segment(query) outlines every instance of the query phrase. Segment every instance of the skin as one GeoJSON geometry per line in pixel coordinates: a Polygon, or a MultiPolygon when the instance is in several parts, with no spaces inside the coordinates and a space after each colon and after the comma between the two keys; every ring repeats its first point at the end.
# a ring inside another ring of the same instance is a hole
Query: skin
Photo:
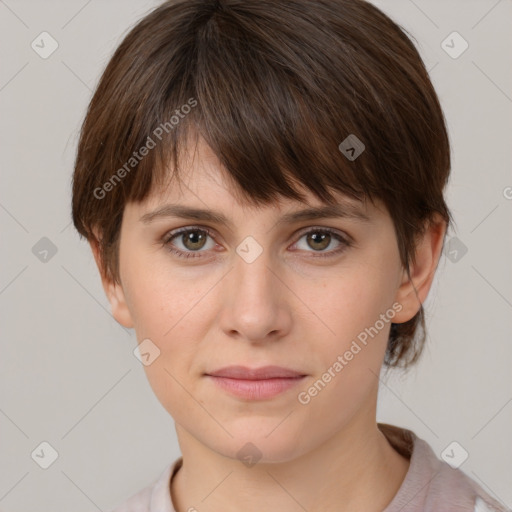
{"type": "MultiPolygon", "coordinates": [[[[377,427],[376,414],[379,372],[383,363],[390,322],[306,405],[300,404],[296,396],[317,381],[366,327],[372,326],[396,302],[403,308],[392,319],[399,324],[413,318],[430,290],[447,226],[438,218],[418,242],[415,265],[410,268],[412,283],[402,267],[392,221],[381,202],[360,204],[371,222],[338,217],[280,226],[276,224],[282,214],[322,204],[307,191],[308,205],[287,199],[258,209],[239,202],[220,163],[208,147],[203,143],[184,157],[184,186],[169,185],[165,190],[155,191],[143,203],[128,203],[124,211],[120,242],[120,284],[105,278],[96,242],[90,242],[115,319],[124,326],[135,329],[139,343],[149,337],[161,353],[144,371],[157,398],[174,419],[184,463],[171,483],[172,500],[177,511],[226,511],[381,511],[390,503],[404,479],[410,462],[396,452],[377,427]],[[272,363],[306,373],[305,382],[271,399],[256,401],[233,397],[211,382],[203,373],[234,364],[258,367],[272,363]],[[159,218],[146,225],[140,217],[167,202],[221,211],[232,221],[231,229],[216,223],[175,218],[159,218]],[[186,245],[181,234],[170,243],[176,248],[200,257],[187,259],[174,256],[160,240],[167,232],[189,226],[212,229],[204,244],[186,245]],[[330,228],[351,239],[353,244],[334,256],[341,243],[334,238],[322,245],[304,235],[312,228],[330,228]],[[235,248],[248,236],[252,236],[264,250],[251,264],[238,255],[235,248]],[[254,443],[262,458],[250,468],[241,463],[236,453],[248,442],[254,443]],[[333,254],[323,259],[317,254],[333,254]]],[[[339,201],[349,201],[339,193],[339,201]]]]}

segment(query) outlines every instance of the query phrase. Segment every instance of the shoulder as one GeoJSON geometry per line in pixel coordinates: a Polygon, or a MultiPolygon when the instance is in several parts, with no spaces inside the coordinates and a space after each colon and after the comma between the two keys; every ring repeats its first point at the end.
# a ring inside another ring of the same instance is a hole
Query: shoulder
{"type": "Polygon", "coordinates": [[[482,487],[459,468],[454,468],[446,462],[438,458],[428,443],[415,435],[412,431],[386,424],[379,424],[380,429],[394,448],[400,453],[410,459],[410,466],[406,476],[399,490],[385,512],[394,512],[402,509],[416,512],[512,512],[512,510],[507,508],[489,495],[482,487]]]}
{"type": "Polygon", "coordinates": [[[125,501],[110,512],[175,512],[170,495],[170,482],[171,478],[179,468],[182,462],[181,456],[174,463],[167,465],[161,474],[148,485],[136,493],[132,495],[125,501]]]}
{"type": "Polygon", "coordinates": [[[136,493],[131,496],[125,501],[110,512],[150,512],[150,505],[151,495],[153,491],[154,483],[152,483],[136,493]]]}
{"type": "Polygon", "coordinates": [[[498,508],[492,505],[487,501],[486,501],[481,497],[479,496],[476,498],[474,512],[510,512],[511,509],[506,508],[500,504],[497,504],[498,508]]]}
{"type": "Polygon", "coordinates": [[[478,483],[459,468],[454,468],[445,462],[437,458],[432,449],[425,441],[421,441],[427,446],[423,449],[423,453],[429,453],[425,456],[430,458],[435,457],[437,461],[432,465],[435,469],[435,473],[428,488],[427,502],[429,506],[428,510],[446,510],[476,512],[512,512],[512,511],[497,501],[486,492],[478,483]]]}

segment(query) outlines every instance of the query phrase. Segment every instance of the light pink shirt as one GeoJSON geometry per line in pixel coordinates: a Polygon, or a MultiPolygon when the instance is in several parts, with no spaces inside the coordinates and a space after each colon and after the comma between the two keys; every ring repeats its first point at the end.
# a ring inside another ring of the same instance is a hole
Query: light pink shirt
{"type": "MultiPolygon", "coordinates": [[[[378,423],[379,428],[396,450],[410,460],[410,465],[404,481],[391,502],[382,512],[512,512],[512,511],[492,498],[472,479],[459,469],[454,469],[447,463],[437,458],[432,449],[425,441],[417,437],[412,431],[387,424],[378,423]]],[[[157,479],[116,508],[111,512],[176,512],[173,506],[170,493],[170,480],[183,464],[181,457],[166,467],[157,479]]]]}

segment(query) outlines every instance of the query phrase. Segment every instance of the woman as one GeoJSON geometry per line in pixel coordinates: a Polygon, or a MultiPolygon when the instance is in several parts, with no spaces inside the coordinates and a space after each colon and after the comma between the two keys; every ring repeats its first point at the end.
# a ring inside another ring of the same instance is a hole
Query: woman
{"type": "MultiPolygon", "coordinates": [[[[428,444],[408,430],[375,422],[380,367],[407,367],[418,359],[426,336],[422,304],[429,293],[451,217],[443,195],[450,171],[450,147],[441,106],[418,52],[400,27],[370,3],[357,0],[218,0],[167,1],[139,22],[125,38],[108,64],[92,100],[80,136],[73,185],[73,218],[76,229],[90,242],[116,321],[136,331],[140,358],[155,394],[174,420],[182,454],[156,481],[119,506],[116,511],[347,511],[506,510],[458,468],[438,459],[428,444]]],[[[456,444],[446,458],[461,459],[456,444]]]]}

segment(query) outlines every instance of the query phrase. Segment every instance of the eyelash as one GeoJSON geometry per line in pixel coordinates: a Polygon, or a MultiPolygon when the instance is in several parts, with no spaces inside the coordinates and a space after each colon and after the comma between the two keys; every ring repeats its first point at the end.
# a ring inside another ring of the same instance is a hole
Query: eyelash
{"type": "MultiPolygon", "coordinates": [[[[165,248],[178,257],[187,259],[201,257],[203,256],[195,255],[205,251],[183,251],[174,248],[170,242],[179,236],[186,233],[197,232],[205,233],[212,238],[214,238],[214,234],[209,228],[191,226],[166,233],[162,238],[162,244],[165,248]]],[[[312,233],[329,234],[342,244],[340,248],[322,253],[317,253],[313,258],[325,258],[337,256],[352,245],[351,241],[342,236],[337,232],[328,228],[314,228],[302,233],[296,243],[304,236],[312,233]]]]}

